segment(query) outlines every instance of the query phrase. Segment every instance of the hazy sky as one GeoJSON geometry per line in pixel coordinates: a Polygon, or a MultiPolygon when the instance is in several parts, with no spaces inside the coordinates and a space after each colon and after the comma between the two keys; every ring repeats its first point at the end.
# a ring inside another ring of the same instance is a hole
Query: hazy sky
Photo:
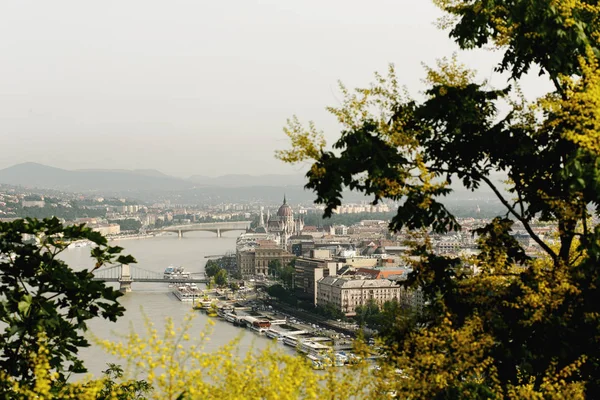
{"type": "MultiPolygon", "coordinates": [[[[275,0],[267,1],[233,0],[212,1],[194,0],[142,0],[68,1],[0,1],[0,168],[29,160],[63,168],[154,168],[179,177],[200,174],[212,176],[231,173],[293,173],[304,168],[286,166],[273,157],[274,150],[288,146],[282,128],[287,118],[295,114],[303,120],[314,120],[332,139],[337,135],[335,120],[323,109],[328,105],[336,105],[340,97],[335,85],[338,79],[352,87],[369,84],[374,71],[385,71],[389,63],[395,63],[402,82],[415,92],[421,89],[422,63],[433,64],[435,59],[452,54],[456,49],[445,33],[432,24],[440,14],[428,0],[275,0]]],[[[478,68],[484,78],[492,78],[493,54],[479,52],[460,55],[462,60],[478,68]]]]}

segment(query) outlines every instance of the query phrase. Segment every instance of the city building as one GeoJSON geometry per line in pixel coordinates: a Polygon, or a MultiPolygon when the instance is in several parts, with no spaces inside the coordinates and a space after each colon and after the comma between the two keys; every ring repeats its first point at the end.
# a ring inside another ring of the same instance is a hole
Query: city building
{"type": "Polygon", "coordinates": [[[378,262],[378,258],[373,258],[361,256],[343,257],[345,256],[337,256],[333,258],[342,265],[346,265],[358,268],[363,267],[367,268],[376,266],[378,262]]]}
{"type": "Polygon", "coordinates": [[[249,249],[241,250],[237,250],[236,255],[236,263],[239,274],[245,279],[249,278],[255,275],[255,256],[254,247],[249,249]]]}
{"type": "Polygon", "coordinates": [[[294,287],[303,293],[304,297],[308,298],[315,305],[317,301],[317,283],[321,278],[337,274],[339,270],[343,265],[342,264],[330,259],[314,258],[315,251],[312,252],[313,258],[303,257],[297,258],[295,262],[295,270],[294,287]]]}
{"type": "Polygon", "coordinates": [[[22,207],[37,207],[41,208],[45,207],[45,203],[46,204],[44,200],[22,200],[22,207]]]}
{"type": "Polygon", "coordinates": [[[320,279],[317,283],[317,306],[333,305],[333,306],[348,316],[356,315],[355,311],[358,306],[364,306],[368,301],[372,300],[381,307],[385,302],[395,300],[400,302],[401,296],[402,288],[396,283],[386,279],[365,279],[347,278],[336,276],[328,276],[320,279]]]}
{"type": "Polygon", "coordinates": [[[260,275],[266,276],[269,273],[268,268],[270,262],[277,259],[281,265],[288,265],[295,257],[293,254],[280,247],[273,240],[257,240],[248,245],[237,248],[236,257],[238,271],[244,279],[260,275]]]}
{"type": "Polygon", "coordinates": [[[370,204],[347,204],[340,206],[336,207],[333,211],[333,213],[340,214],[365,213],[380,213],[389,212],[390,210],[389,206],[383,203],[380,203],[376,205],[370,204]]]}
{"type": "Polygon", "coordinates": [[[333,234],[339,236],[344,236],[348,234],[348,227],[344,225],[337,225],[331,227],[331,230],[333,230],[333,234]]]}
{"type": "Polygon", "coordinates": [[[289,264],[295,257],[295,256],[284,249],[279,247],[273,242],[264,242],[255,248],[255,264],[254,275],[269,275],[268,267],[271,262],[275,260],[279,261],[282,266],[289,264]]]}
{"type": "Polygon", "coordinates": [[[425,303],[424,294],[420,288],[416,289],[406,288],[401,286],[400,295],[399,301],[402,306],[410,309],[417,313],[422,313],[425,303]]]}
{"type": "Polygon", "coordinates": [[[464,245],[458,240],[454,240],[448,239],[446,240],[441,240],[434,243],[433,248],[436,254],[444,255],[451,254],[456,254],[464,245]]]}
{"type": "Polygon", "coordinates": [[[120,225],[115,223],[112,223],[108,224],[102,224],[92,225],[90,226],[92,230],[100,233],[105,236],[110,235],[116,235],[120,233],[120,225]]]}
{"type": "Polygon", "coordinates": [[[388,279],[394,276],[403,275],[407,272],[407,268],[387,267],[377,267],[371,268],[361,267],[356,269],[355,275],[364,277],[368,279],[388,279]]]}

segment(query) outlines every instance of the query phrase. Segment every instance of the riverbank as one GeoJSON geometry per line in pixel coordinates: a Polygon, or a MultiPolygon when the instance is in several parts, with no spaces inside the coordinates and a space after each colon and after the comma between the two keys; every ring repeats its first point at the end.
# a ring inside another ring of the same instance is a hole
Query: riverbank
{"type": "Polygon", "coordinates": [[[359,358],[351,352],[354,339],[348,335],[326,327],[298,319],[257,300],[244,301],[240,300],[230,300],[219,296],[215,297],[207,294],[193,305],[195,309],[202,311],[211,317],[218,317],[236,327],[250,330],[264,337],[294,348],[311,362],[314,369],[322,369],[333,366],[339,367],[356,362],[359,358]]]}
{"type": "MultiPolygon", "coordinates": [[[[340,322],[325,318],[325,317],[296,308],[273,300],[264,300],[265,304],[291,316],[292,316],[306,320],[312,323],[319,324],[337,332],[345,334],[355,338],[359,330],[351,327],[353,324],[344,322],[340,322]]],[[[376,333],[369,329],[363,329],[364,336],[368,337],[372,336],[376,333]]]]}
{"type": "Polygon", "coordinates": [[[107,240],[112,241],[128,240],[141,239],[147,239],[164,236],[166,235],[162,233],[156,234],[152,233],[150,234],[142,234],[120,235],[114,235],[106,236],[107,240]]]}

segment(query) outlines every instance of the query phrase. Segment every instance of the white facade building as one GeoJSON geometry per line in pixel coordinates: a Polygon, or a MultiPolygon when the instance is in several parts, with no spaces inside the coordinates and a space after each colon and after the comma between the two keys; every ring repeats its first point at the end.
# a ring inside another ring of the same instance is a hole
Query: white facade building
{"type": "Polygon", "coordinates": [[[324,306],[327,304],[331,304],[347,315],[355,315],[356,307],[365,305],[369,300],[373,300],[381,307],[385,302],[395,300],[400,301],[401,291],[401,287],[394,282],[386,279],[348,279],[336,276],[330,276],[320,279],[317,283],[317,306],[324,306]]]}

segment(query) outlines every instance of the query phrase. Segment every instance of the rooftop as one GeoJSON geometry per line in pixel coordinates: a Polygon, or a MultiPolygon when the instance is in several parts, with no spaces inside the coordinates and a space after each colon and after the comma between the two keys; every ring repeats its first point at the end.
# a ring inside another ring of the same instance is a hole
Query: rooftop
{"type": "Polygon", "coordinates": [[[389,280],[385,279],[348,279],[342,278],[338,276],[329,276],[323,278],[318,281],[319,283],[333,286],[343,288],[367,288],[371,287],[373,288],[398,287],[395,283],[389,280]]]}

